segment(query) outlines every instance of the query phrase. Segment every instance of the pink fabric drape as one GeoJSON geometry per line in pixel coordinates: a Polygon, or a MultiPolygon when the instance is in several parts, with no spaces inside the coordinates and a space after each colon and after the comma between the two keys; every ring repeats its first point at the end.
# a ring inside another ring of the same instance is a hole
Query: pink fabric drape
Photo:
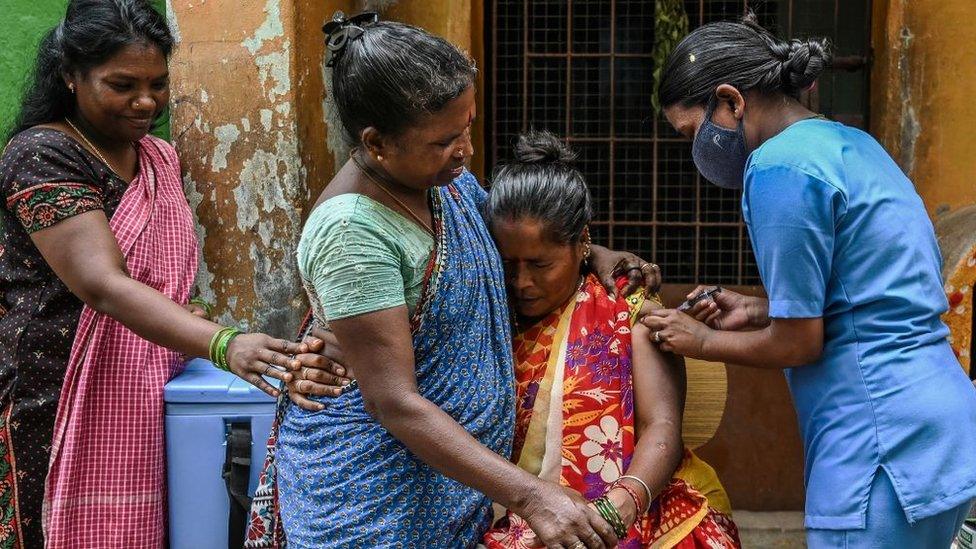
{"type": "MultiPolygon", "coordinates": [[[[166,538],[166,493],[163,386],[183,367],[178,353],[146,341],[116,321],[85,306],[81,315],[58,406],[44,504],[45,545],[49,548],[162,548],[166,538]]],[[[197,269],[197,247],[192,215],[183,193],[177,154],[168,143],[148,135],[139,142],[139,175],[128,188],[110,222],[132,278],[155,289],[180,304],[186,304],[197,269]]]]}

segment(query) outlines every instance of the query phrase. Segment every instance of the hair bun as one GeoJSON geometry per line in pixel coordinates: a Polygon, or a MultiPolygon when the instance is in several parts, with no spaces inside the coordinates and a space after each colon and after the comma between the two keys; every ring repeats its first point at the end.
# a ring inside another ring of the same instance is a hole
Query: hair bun
{"type": "Polygon", "coordinates": [[[515,161],[524,164],[545,164],[560,163],[571,164],[576,158],[576,154],[561,140],[551,132],[530,130],[530,131],[520,135],[514,149],[515,161]]]}
{"type": "Polygon", "coordinates": [[[789,49],[787,59],[783,62],[782,71],[782,78],[784,85],[796,90],[803,90],[812,85],[823,71],[830,64],[831,58],[830,49],[826,40],[794,40],[790,41],[788,45],[789,49]]]}

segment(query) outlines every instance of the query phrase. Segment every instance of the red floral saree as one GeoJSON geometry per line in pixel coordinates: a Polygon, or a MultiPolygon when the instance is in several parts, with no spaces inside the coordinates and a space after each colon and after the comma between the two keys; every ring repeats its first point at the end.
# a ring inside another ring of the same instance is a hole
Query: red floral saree
{"type": "MultiPolygon", "coordinates": [[[[589,499],[600,497],[626,471],[635,448],[634,392],[631,380],[631,326],[643,302],[643,297],[611,299],[595,276],[588,276],[573,301],[532,326],[518,331],[515,337],[517,396],[516,427],[513,460],[522,468],[544,479],[570,487],[589,499]]],[[[671,483],[656,497],[648,513],[632,526],[626,539],[620,541],[621,548],[668,547],[691,548],[732,548],[740,546],[736,527],[731,519],[728,499],[714,471],[686,448],[684,458],[671,483]]],[[[526,521],[509,511],[483,539],[488,549],[522,549],[535,538],[526,521]]]]}

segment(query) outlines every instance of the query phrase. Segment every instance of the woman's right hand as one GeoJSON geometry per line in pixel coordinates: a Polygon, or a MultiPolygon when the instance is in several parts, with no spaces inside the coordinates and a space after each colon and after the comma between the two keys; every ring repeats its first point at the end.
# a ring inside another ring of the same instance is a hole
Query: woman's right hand
{"type": "Polygon", "coordinates": [[[589,502],[576,492],[552,483],[539,481],[534,489],[535,495],[530,498],[524,509],[514,510],[529,524],[536,536],[540,546],[551,547],[572,548],[581,542],[589,549],[600,549],[616,547],[618,540],[611,527],[599,514],[589,502]]]}
{"type": "MultiPolygon", "coordinates": [[[[723,287],[720,292],[713,294],[711,298],[698,302],[690,309],[686,313],[701,322],[716,330],[735,331],[744,330],[754,326],[757,320],[752,317],[756,314],[750,308],[751,298],[730,290],[723,287]]],[[[713,290],[715,286],[700,285],[688,295],[686,299],[690,299],[704,291],[713,290]]]]}
{"type": "Polygon", "coordinates": [[[273,338],[261,333],[238,334],[227,346],[227,364],[231,372],[273,397],[277,397],[280,392],[264,380],[262,376],[267,376],[286,383],[292,380],[292,371],[300,367],[300,363],[290,356],[308,352],[308,346],[282,339],[273,338]]]}

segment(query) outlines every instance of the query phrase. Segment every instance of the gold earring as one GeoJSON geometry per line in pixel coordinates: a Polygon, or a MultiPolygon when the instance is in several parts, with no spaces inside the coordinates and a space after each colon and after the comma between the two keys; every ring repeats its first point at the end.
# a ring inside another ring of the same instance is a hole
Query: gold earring
{"type": "Polygon", "coordinates": [[[588,227],[586,227],[582,235],[582,242],[584,246],[583,251],[583,261],[587,262],[590,257],[591,253],[591,240],[588,227]]]}
{"type": "Polygon", "coordinates": [[[378,155],[377,154],[376,159],[378,162],[382,162],[383,160],[383,159],[382,155],[378,155]]]}

